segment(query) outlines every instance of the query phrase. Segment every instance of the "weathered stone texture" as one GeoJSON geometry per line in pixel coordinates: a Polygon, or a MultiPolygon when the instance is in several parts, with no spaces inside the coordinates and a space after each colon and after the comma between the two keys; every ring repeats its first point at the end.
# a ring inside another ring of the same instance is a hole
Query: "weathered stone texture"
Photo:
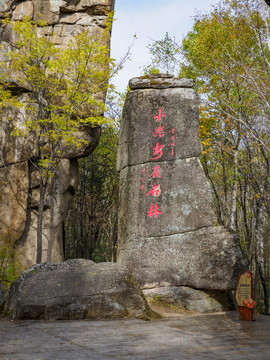
{"type": "Polygon", "coordinates": [[[81,319],[122,318],[131,317],[143,319],[150,319],[153,315],[144,297],[142,292],[133,277],[126,268],[120,266],[114,263],[102,263],[96,264],[89,260],[78,259],[76,260],[69,260],[63,263],[45,263],[37,265],[22,273],[18,279],[12,284],[7,295],[5,307],[5,314],[15,319],[36,319],[59,320],[57,319],[69,320],[81,319]]]}
{"type": "MultiPolygon", "coordinates": [[[[0,241],[2,236],[16,237],[22,259],[22,265],[28,267],[36,262],[36,215],[39,199],[38,174],[34,170],[32,163],[37,155],[37,148],[34,137],[29,136],[26,140],[12,135],[13,130],[19,125],[21,119],[25,114],[18,110],[7,110],[1,120],[0,135],[0,241]]],[[[53,42],[58,46],[64,48],[73,36],[85,28],[89,29],[91,34],[99,34],[102,30],[106,21],[108,11],[113,10],[114,0],[32,0],[18,1],[0,0],[0,18],[4,18],[8,14],[13,21],[22,20],[25,16],[34,20],[41,19],[47,22],[48,27],[40,28],[40,33],[53,32],[53,42]]],[[[89,126],[83,126],[75,135],[86,141],[79,149],[75,147],[65,147],[60,159],[56,175],[51,181],[46,197],[45,212],[43,222],[44,229],[42,261],[63,261],[62,236],[62,226],[68,209],[68,205],[77,188],[78,182],[78,173],[77,158],[89,155],[98,144],[100,133],[100,128],[93,128],[89,126]]],[[[10,45],[16,41],[11,27],[1,25],[0,30],[0,41],[3,46],[0,53],[0,61],[7,61],[5,54],[11,49],[10,45]]],[[[19,100],[25,103],[31,100],[31,93],[28,88],[23,88],[17,80],[18,74],[14,74],[14,78],[8,80],[15,86],[14,90],[19,100]]],[[[97,97],[104,99],[105,94],[98,94],[97,97]]]]}
{"type": "Polygon", "coordinates": [[[128,94],[123,111],[118,152],[118,169],[120,173],[119,245],[118,250],[118,262],[128,267],[144,290],[159,287],[175,287],[188,286],[195,289],[226,291],[234,289],[239,274],[245,266],[237,238],[223,227],[218,225],[212,206],[212,198],[211,189],[198,157],[202,149],[199,137],[199,98],[191,87],[192,83],[186,79],[176,79],[165,74],[132,79],[130,85],[132,89],[128,94]]]}
{"type": "Polygon", "coordinates": [[[114,7],[114,0],[24,0],[15,2],[11,0],[0,0],[0,13],[1,17],[4,17],[6,13],[10,13],[13,20],[20,20],[26,16],[34,20],[41,19],[45,21],[49,24],[57,24],[62,15],[69,13],[70,14],[79,12],[83,14],[106,16],[107,12],[112,10],[114,7]]]}
{"type": "MultiPolygon", "coordinates": [[[[186,158],[196,157],[201,153],[202,147],[198,137],[199,131],[198,117],[199,113],[198,107],[199,103],[198,95],[191,88],[168,88],[163,90],[153,89],[142,89],[130,91],[127,95],[122,117],[123,121],[121,125],[118,153],[117,166],[118,171],[121,171],[124,167],[133,165],[146,163],[150,162],[156,142],[158,138],[151,136],[159,122],[154,122],[154,115],[157,115],[160,107],[166,114],[164,121],[164,125],[170,115],[170,129],[177,128],[177,151],[172,157],[170,145],[164,148],[162,159],[159,158],[151,162],[169,161],[186,158]]],[[[159,81],[155,78],[156,83],[159,81]]]]}
{"type": "Polygon", "coordinates": [[[202,313],[213,312],[218,312],[224,310],[223,303],[227,303],[227,298],[226,294],[222,294],[223,296],[218,295],[216,300],[213,295],[211,296],[207,293],[203,291],[184,286],[175,287],[163,287],[143,290],[144,295],[148,301],[163,305],[173,305],[174,307],[188,310],[192,312],[198,312],[202,313]]]}
{"type": "MultiPolygon", "coordinates": [[[[63,231],[62,227],[68,210],[69,203],[75,193],[78,185],[79,173],[77,161],[68,159],[60,159],[58,165],[58,170],[49,184],[45,199],[45,209],[43,219],[43,253],[42,257],[48,261],[63,261],[63,254],[62,235],[63,231]]],[[[28,197],[28,208],[26,212],[27,218],[24,224],[24,228],[19,239],[18,244],[22,249],[22,253],[21,258],[26,267],[30,267],[33,263],[36,255],[36,239],[37,217],[36,212],[39,202],[39,172],[30,163],[29,167],[30,181],[27,191],[28,197]]]]}
{"type": "Polygon", "coordinates": [[[160,77],[160,74],[154,74],[150,76],[152,77],[146,76],[148,75],[137,78],[134,78],[129,81],[129,86],[132,90],[139,89],[144,89],[148,88],[155,89],[180,88],[192,88],[194,84],[194,81],[190,79],[182,78],[176,78],[172,75],[166,74],[162,74],[162,77],[160,77]]]}
{"type": "Polygon", "coordinates": [[[144,189],[140,188],[141,180],[143,169],[148,176],[154,171],[155,163],[148,163],[125,167],[120,174],[120,200],[121,206],[119,211],[119,215],[122,220],[119,224],[119,238],[124,240],[132,234],[142,237],[169,236],[174,234],[192,231],[205,227],[211,226],[215,220],[215,217],[212,208],[209,183],[205,181],[205,176],[199,158],[191,158],[181,159],[174,161],[166,161],[157,163],[161,166],[161,177],[166,178],[161,182],[159,194],[155,198],[163,212],[162,218],[150,220],[146,215],[147,211],[153,202],[153,197],[144,195],[157,183],[156,178],[145,177],[144,185],[144,189]]]}
{"type": "Polygon", "coordinates": [[[19,3],[18,5],[17,5],[12,13],[12,20],[16,21],[21,20],[23,19],[21,18],[27,17],[31,19],[33,18],[34,8],[33,2],[30,0],[19,3]]]}
{"type": "Polygon", "coordinates": [[[140,237],[135,234],[129,235],[128,240],[125,244],[121,243],[118,260],[120,264],[127,265],[138,281],[143,289],[164,286],[179,286],[184,285],[199,289],[227,291],[234,289],[239,274],[243,269],[242,255],[236,240],[232,234],[224,230],[224,228],[219,226],[212,226],[193,231],[175,234],[170,236],[140,237]]]}
{"type": "Polygon", "coordinates": [[[9,166],[0,168],[0,233],[2,237],[7,236],[16,237],[21,235],[24,229],[26,220],[27,196],[27,190],[29,185],[28,170],[27,163],[23,162],[19,163],[11,164],[9,166]]]}

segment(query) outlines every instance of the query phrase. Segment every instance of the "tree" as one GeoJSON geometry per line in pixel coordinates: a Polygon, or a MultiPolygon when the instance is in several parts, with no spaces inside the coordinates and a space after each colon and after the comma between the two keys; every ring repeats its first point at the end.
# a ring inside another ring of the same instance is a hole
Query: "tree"
{"type": "Polygon", "coordinates": [[[166,31],[164,39],[155,41],[147,46],[148,49],[151,56],[151,63],[143,69],[146,74],[157,73],[163,72],[169,74],[176,74],[179,70],[180,50],[180,46],[176,43],[175,39],[171,38],[166,31]]]}
{"type": "Polygon", "coordinates": [[[212,185],[216,208],[219,220],[238,233],[242,249],[255,273],[255,279],[260,281],[264,299],[264,311],[268,313],[269,299],[269,282],[267,285],[267,273],[269,276],[269,269],[270,187],[269,163],[270,159],[269,117],[270,91],[270,52],[268,43],[269,11],[263,1],[250,0],[246,1],[223,0],[208,15],[199,14],[195,19],[193,28],[184,39],[182,46],[183,60],[180,76],[195,78],[197,91],[200,93],[203,104],[200,117],[200,133],[204,147],[202,163],[212,185]]]}
{"type": "Polygon", "coordinates": [[[4,24],[11,27],[14,33],[15,41],[10,52],[6,53],[7,61],[0,64],[1,71],[0,86],[0,107],[2,115],[8,115],[9,108],[16,108],[20,113],[20,123],[13,133],[17,137],[30,139],[29,144],[29,149],[32,154],[30,160],[32,164],[39,172],[39,199],[37,213],[37,264],[42,261],[42,222],[44,210],[46,193],[50,180],[53,176],[60,160],[71,147],[81,147],[86,142],[76,135],[80,128],[85,125],[97,126],[105,121],[102,115],[104,110],[104,96],[108,87],[108,81],[112,74],[112,61],[109,57],[108,41],[111,21],[110,17],[102,35],[97,36],[91,35],[87,29],[75,36],[65,49],[61,49],[54,45],[52,35],[46,27],[46,23],[40,21],[36,23],[28,19],[18,22],[12,22],[7,19],[4,24]],[[16,100],[16,91],[13,90],[18,87],[27,89],[30,93],[27,102],[20,102],[16,100]]]}
{"type": "Polygon", "coordinates": [[[107,261],[115,261],[117,245],[117,229],[118,207],[119,176],[116,171],[117,135],[116,127],[108,126],[103,126],[99,145],[95,151],[88,157],[79,160],[80,172],[80,181],[79,188],[71,204],[70,209],[65,224],[65,259],[72,258],[85,258],[90,259],[96,262],[107,261]]]}
{"type": "Polygon", "coordinates": [[[117,243],[118,209],[119,185],[119,175],[116,169],[117,148],[119,128],[119,121],[124,101],[125,94],[120,94],[109,92],[106,103],[107,105],[107,110],[105,115],[113,120],[112,124],[102,126],[102,131],[99,145],[95,151],[88,157],[79,160],[80,170],[80,181],[79,188],[71,204],[70,209],[65,224],[65,258],[86,258],[97,262],[104,261],[116,261],[117,243]]]}

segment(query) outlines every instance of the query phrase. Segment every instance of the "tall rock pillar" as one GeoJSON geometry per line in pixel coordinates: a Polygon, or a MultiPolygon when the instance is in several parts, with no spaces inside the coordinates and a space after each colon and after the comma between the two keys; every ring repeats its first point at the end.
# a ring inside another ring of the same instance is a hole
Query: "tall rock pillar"
{"type": "MultiPolygon", "coordinates": [[[[5,113],[1,111],[0,132],[0,248],[3,240],[14,243],[19,254],[22,267],[27,268],[36,263],[37,241],[37,216],[39,205],[39,191],[40,173],[35,163],[38,156],[38,149],[35,145],[35,139],[30,134],[27,139],[12,135],[16,128],[23,129],[24,112],[9,108],[5,113]]],[[[7,17],[12,21],[21,21],[26,17],[35,22],[41,19],[47,23],[48,27],[39,26],[38,30],[41,35],[47,32],[52,34],[52,42],[61,49],[65,49],[74,36],[87,29],[90,35],[99,37],[104,31],[104,27],[108,19],[108,13],[114,9],[114,0],[0,0],[0,42],[2,46],[0,50],[0,62],[8,60],[5,54],[14,49],[14,43],[15,35],[11,27],[3,23],[3,19],[7,17]]],[[[77,132],[77,137],[84,141],[84,145],[78,148],[74,147],[66,147],[48,187],[46,192],[42,236],[42,262],[58,262],[63,261],[63,224],[67,214],[70,202],[77,189],[79,176],[77,159],[91,154],[98,144],[101,131],[100,127],[93,128],[91,124],[80,127],[77,132]]],[[[12,88],[19,102],[26,104],[33,103],[33,93],[31,87],[25,87],[13,77],[12,82],[12,88]]],[[[105,100],[105,92],[94,95],[105,100]]]]}
{"type": "Polygon", "coordinates": [[[244,264],[236,237],[218,224],[212,206],[212,198],[210,186],[202,168],[199,158],[202,148],[199,138],[199,98],[193,89],[191,80],[174,78],[169,75],[154,75],[132,79],[123,112],[118,153],[118,168],[120,175],[119,245],[118,262],[127,266],[137,279],[142,288],[187,286],[196,289],[229,291],[235,287],[238,275],[242,271],[244,264]]]}

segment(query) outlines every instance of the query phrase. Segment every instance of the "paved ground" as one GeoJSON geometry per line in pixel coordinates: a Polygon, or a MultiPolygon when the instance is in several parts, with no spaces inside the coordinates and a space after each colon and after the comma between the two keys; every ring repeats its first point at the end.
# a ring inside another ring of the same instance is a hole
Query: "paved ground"
{"type": "Polygon", "coordinates": [[[97,360],[119,359],[162,360],[184,360],[213,359],[270,360],[270,317],[258,316],[255,322],[239,322],[237,312],[231,312],[213,315],[184,316],[146,322],[139,320],[87,321],[58,321],[54,322],[36,321],[21,321],[15,322],[5,319],[0,319],[0,360],[82,360],[86,359],[97,360]]]}

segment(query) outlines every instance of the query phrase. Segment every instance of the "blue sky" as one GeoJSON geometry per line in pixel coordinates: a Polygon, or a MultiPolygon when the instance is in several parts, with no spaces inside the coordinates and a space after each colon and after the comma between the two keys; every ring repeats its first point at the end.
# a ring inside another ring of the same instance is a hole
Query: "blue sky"
{"type": "Polygon", "coordinates": [[[171,37],[175,37],[179,43],[191,28],[193,23],[192,17],[196,14],[196,11],[209,12],[212,5],[219,2],[215,0],[119,0],[115,0],[115,21],[113,25],[111,48],[111,56],[119,61],[122,56],[126,53],[129,46],[133,43],[135,33],[137,38],[131,52],[131,61],[126,62],[124,67],[114,80],[115,85],[119,91],[123,91],[127,86],[130,78],[142,75],[142,67],[148,64],[150,60],[147,48],[147,45],[153,40],[161,40],[167,31],[171,37]]]}

